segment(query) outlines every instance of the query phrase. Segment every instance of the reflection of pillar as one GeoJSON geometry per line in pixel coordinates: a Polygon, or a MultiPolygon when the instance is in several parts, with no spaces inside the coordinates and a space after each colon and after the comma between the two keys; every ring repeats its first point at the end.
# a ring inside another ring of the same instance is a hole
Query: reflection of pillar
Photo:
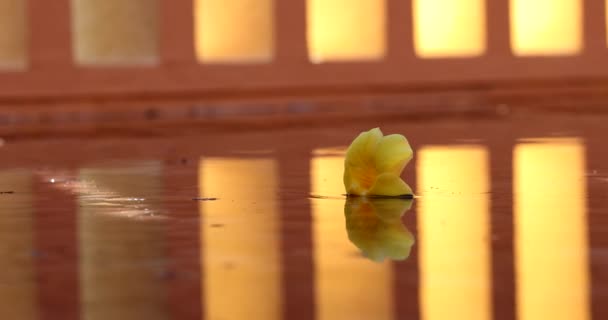
{"type": "Polygon", "coordinates": [[[80,307],[78,276],[78,255],[76,199],[72,193],[66,191],[47,181],[43,181],[39,178],[34,180],[35,222],[34,227],[36,252],[39,256],[36,260],[36,266],[38,289],[40,319],[60,319],[73,320],[80,319],[79,311],[80,307]]]}
{"type": "Polygon", "coordinates": [[[163,205],[169,215],[167,223],[167,247],[168,273],[171,277],[169,282],[168,293],[169,306],[171,314],[170,319],[189,320],[201,320],[201,274],[199,230],[199,203],[190,199],[198,195],[198,162],[191,161],[186,164],[180,165],[179,169],[165,170],[163,174],[163,205]]]}
{"type": "Polygon", "coordinates": [[[313,253],[312,242],[312,220],[310,208],[310,203],[308,199],[310,182],[307,176],[294,176],[294,173],[309,173],[310,159],[306,157],[293,156],[292,150],[283,151],[279,159],[279,175],[280,179],[279,190],[288,190],[292,192],[284,192],[281,198],[281,252],[288,253],[282,255],[283,293],[283,319],[314,319],[315,312],[314,295],[313,253]]]}
{"type": "Polygon", "coordinates": [[[513,259],[513,219],[512,210],[513,206],[512,185],[512,162],[512,144],[507,131],[495,135],[493,140],[487,140],[490,147],[491,161],[491,181],[496,181],[492,185],[491,201],[492,225],[491,237],[493,304],[493,320],[510,320],[515,319],[515,283],[513,259]]]}
{"type": "Polygon", "coordinates": [[[84,185],[81,189],[79,217],[80,267],[80,278],[82,309],[82,318],[86,320],[103,319],[168,319],[167,302],[167,293],[163,276],[165,272],[165,222],[156,217],[161,189],[161,168],[157,162],[139,162],[127,164],[121,167],[95,168],[85,168],[80,170],[80,178],[84,185]]]}
{"type": "Polygon", "coordinates": [[[24,170],[0,171],[0,191],[13,191],[15,194],[1,195],[0,210],[0,267],[1,271],[0,276],[0,319],[14,319],[31,320],[38,319],[37,290],[35,279],[33,236],[32,180],[32,174],[24,170]]]}
{"type": "Polygon", "coordinates": [[[589,292],[586,203],[585,158],[585,148],[582,142],[576,139],[547,139],[517,145],[514,151],[515,236],[517,285],[517,297],[518,319],[522,320],[543,319],[589,319],[589,292]]]}
{"type": "MultiPolygon", "coordinates": [[[[416,199],[413,203],[411,210],[407,212],[402,218],[403,223],[412,233],[414,237],[414,243],[411,248],[410,255],[406,261],[397,262],[392,265],[395,279],[392,285],[394,294],[393,303],[396,316],[399,319],[420,319],[420,299],[418,290],[419,286],[419,267],[418,263],[419,257],[419,252],[417,234],[418,208],[418,200],[416,199]]],[[[415,151],[413,160],[406,166],[403,174],[404,180],[407,184],[413,188],[414,194],[417,194],[416,185],[418,178],[415,173],[416,164],[418,161],[417,151],[415,151]]],[[[416,145],[413,150],[417,150],[416,145]]]]}
{"type": "Polygon", "coordinates": [[[83,64],[131,64],[154,63],[158,58],[158,0],[105,0],[101,1],[95,0],[71,0],[74,56],[77,62],[83,64]]]}
{"type": "Polygon", "coordinates": [[[199,172],[199,191],[202,197],[218,197],[217,201],[202,201],[200,207],[201,215],[201,240],[202,256],[205,318],[231,320],[256,319],[279,320],[282,314],[281,289],[280,220],[276,199],[278,178],[276,160],[263,158],[249,159],[205,158],[200,161],[199,172]]]}
{"type": "MultiPolygon", "coordinates": [[[[596,131],[587,132],[585,140],[586,144],[588,183],[588,218],[589,248],[608,248],[608,237],[605,236],[605,226],[608,226],[608,215],[603,213],[606,205],[606,197],[608,194],[608,186],[604,169],[608,161],[608,153],[605,149],[605,128],[602,126],[597,126],[596,131]]],[[[606,308],[606,300],[603,294],[608,276],[608,270],[604,259],[599,259],[589,258],[590,268],[591,311],[590,319],[601,319],[608,318],[608,311],[606,308]]]]}
{"type": "MultiPolygon", "coordinates": [[[[390,261],[375,263],[362,257],[358,248],[349,241],[346,229],[344,211],[344,199],[312,199],[312,208],[314,225],[313,238],[314,243],[315,285],[315,294],[318,320],[363,319],[394,319],[392,288],[393,275],[390,261]]],[[[324,156],[320,155],[313,158],[311,166],[312,193],[323,196],[336,196],[344,193],[342,174],[344,166],[344,156],[324,156]]]]}
{"type": "Polygon", "coordinates": [[[492,319],[491,292],[491,269],[489,237],[490,220],[489,211],[489,163],[487,151],[482,145],[456,145],[454,146],[431,146],[422,148],[418,151],[417,170],[418,187],[417,192],[421,197],[418,202],[418,215],[421,315],[426,320],[448,319],[492,319]]]}
{"type": "Polygon", "coordinates": [[[0,69],[16,69],[23,68],[27,61],[27,31],[26,4],[27,0],[0,0],[0,69]]]}

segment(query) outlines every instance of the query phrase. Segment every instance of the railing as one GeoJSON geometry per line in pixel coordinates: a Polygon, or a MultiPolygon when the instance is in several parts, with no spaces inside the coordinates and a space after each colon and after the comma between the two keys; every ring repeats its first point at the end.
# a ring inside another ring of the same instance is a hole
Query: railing
{"type": "Polygon", "coordinates": [[[339,0],[239,0],[228,1],[210,0],[102,0],[0,0],[2,26],[0,48],[0,97],[40,97],[149,94],[332,87],[437,85],[454,83],[471,84],[553,79],[592,79],[608,77],[608,55],[606,31],[606,8],[604,0],[561,0],[557,1],[487,0],[386,0],[382,1],[364,0],[349,1],[339,0]]]}

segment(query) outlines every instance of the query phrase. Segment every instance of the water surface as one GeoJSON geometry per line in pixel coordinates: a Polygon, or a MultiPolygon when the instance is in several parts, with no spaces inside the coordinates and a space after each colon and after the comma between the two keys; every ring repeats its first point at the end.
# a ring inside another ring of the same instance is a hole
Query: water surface
{"type": "Polygon", "coordinates": [[[329,320],[352,319],[603,319],[608,313],[604,303],[608,298],[608,155],[605,146],[607,116],[528,114],[503,118],[483,118],[363,121],[325,126],[230,131],[166,128],[134,134],[105,132],[93,136],[59,135],[37,138],[16,135],[6,139],[0,150],[0,319],[312,319],[329,320]],[[405,133],[415,149],[414,160],[405,168],[404,179],[416,192],[416,200],[348,200],[342,196],[343,150],[359,132],[378,126],[386,133],[405,133]]]}

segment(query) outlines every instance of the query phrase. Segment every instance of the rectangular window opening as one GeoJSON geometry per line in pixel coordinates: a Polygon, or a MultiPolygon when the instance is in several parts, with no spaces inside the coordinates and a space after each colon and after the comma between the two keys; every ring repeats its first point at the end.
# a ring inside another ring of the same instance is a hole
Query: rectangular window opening
{"type": "Polygon", "coordinates": [[[262,63],[272,61],[274,54],[274,0],[195,0],[195,30],[196,54],[199,60],[204,63],[262,63]]]}
{"type": "Polygon", "coordinates": [[[0,0],[0,69],[5,70],[16,70],[25,69],[27,62],[27,37],[26,0],[0,0]]]}
{"type": "Polygon", "coordinates": [[[511,47],[514,54],[518,56],[549,56],[572,55],[578,54],[582,49],[582,5],[581,0],[510,0],[511,47]]]}
{"type": "Polygon", "coordinates": [[[378,60],[384,57],[386,49],[386,0],[307,0],[307,37],[310,60],[314,63],[330,61],[369,60],[378,60]]]}
{"type": "Polygon", "coordinates": [[[472,57],[482,55],[486,49],[486,33],[485,0],[414,0],[413,4],[414,20],[414,42],[416,54],[422,58],[463,57],[472,57]]]}
{"type": "Polygon", "coordinates": [[[95,0],[72,0],[72,25],[74,41],[73,49],[76,62],[82,65],[153,65],[158,63],[159,0],[105,0],[101,1],[95,0]]]}

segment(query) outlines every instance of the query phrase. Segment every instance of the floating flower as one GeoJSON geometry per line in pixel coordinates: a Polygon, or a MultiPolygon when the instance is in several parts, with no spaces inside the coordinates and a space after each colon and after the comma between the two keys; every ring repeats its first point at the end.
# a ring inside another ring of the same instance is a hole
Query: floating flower
{"type": "Polygon", "coordinates": [[[413,194],[411,188],[402,180],[400,176],[404,168],[413,156],[413,152],[407,140],[403,135],[395,134],[384,136],[379,128],[375,128],[360,134],[352,143],[346,152],[344,176],[344,183],[347,195],[368,196],[400,196],[413,194]]]}
{"type": "Polygon", "coordinates": [[[415,241],[411,232],[402,224],[401,217],[405,212],[411,208],[413,200],[390,198],[377,199],[364,197],[355,197],[346,199],[345,208],[346,226],[349,240],[359,248],[366,257],[374,261],[380,262],[385,259],[400,260],[404,260],[408,258],[412,247],[415,241]]]}

